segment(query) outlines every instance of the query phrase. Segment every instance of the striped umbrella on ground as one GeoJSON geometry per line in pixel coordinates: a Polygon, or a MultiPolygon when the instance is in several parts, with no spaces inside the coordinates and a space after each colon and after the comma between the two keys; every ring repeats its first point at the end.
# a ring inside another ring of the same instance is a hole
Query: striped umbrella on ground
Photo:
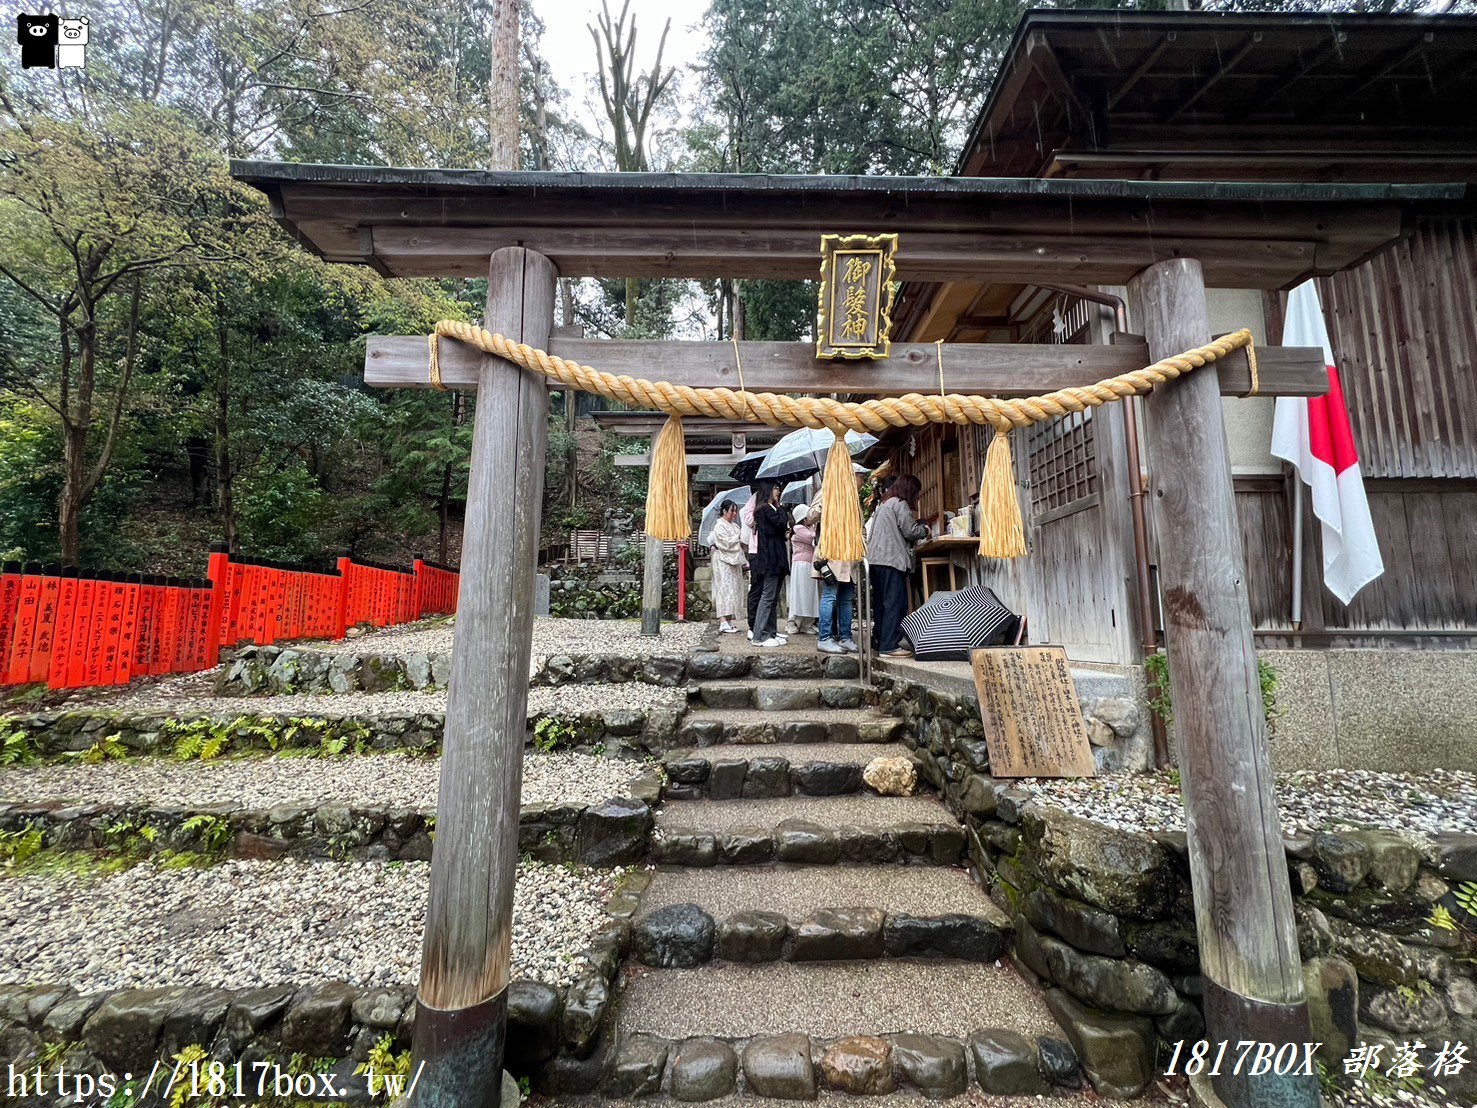
{"type": "Polygon", "coordinates": [[[1019,618],[1001,603],[991,589],[981,586],[973,586],[953,592],[938,593],[902,621],[902,627],[913,647],[917,660],[968,660],[970,651],[981,647],[999,645],[1012,641],[1019,626],[1019,618]]]}

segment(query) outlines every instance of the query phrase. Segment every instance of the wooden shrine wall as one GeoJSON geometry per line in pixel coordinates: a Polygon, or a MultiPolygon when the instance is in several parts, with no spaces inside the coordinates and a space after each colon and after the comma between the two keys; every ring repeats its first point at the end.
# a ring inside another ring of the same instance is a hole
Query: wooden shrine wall
{"type": "MultiPolygon", "coordinates": [[[[1072,660],[1131,665],[1139,656],[1132,604],[1132,535],[1123,482],[1123,416],[1119,404],[1092,411],[1090,419],[1056,421],[1013,435],[1012,448],[1021,494],[1029,556],[1011,563],[967,557],[972,582],[992,587],[1004,603],[1028,617],[1031,642],[1062,645],[1072,660]]],[[[1111,314],[1095,305],[1064,297],[1048,302],[1023,329],[1021,342],[1105,342],[1112,325],[1111,314]],[[1066,327],[1052,327],[1058,311],[1066,327]]],[[[976,476],[994,431],[981,427],[961,455],[976,476]]]]}
{"type": "Polygon", "coordinates": [[[1477,478],[1477,220],[1436,220],[1419,223],[1416,232],[1363,264],[1318,282],[1365,477],[1477,478]]]}
{"type": "Polygon", "coordinates": [[[1237,478],[1237,508],[1247,566],[1253,621],[1262,645],[1324,645],[1342,647],[1472,645],[1469,636],[1477,635],[1477,543],[1477,481],[1368,480],[1366,486],[1370,507],[1387,572],[1364,589],[1347,608],[1322,587],[1320,528],[1304,496],[1303,635],[1291,635],[1291,563],[1292,531],[1287,484],[1274,478],[1237,478]]]}

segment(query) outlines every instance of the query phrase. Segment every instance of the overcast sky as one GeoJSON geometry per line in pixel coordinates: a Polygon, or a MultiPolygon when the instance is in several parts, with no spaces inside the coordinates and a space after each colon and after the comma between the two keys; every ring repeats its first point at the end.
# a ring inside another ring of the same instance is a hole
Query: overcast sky
{"type": "MultiPolygon", "coordinates": [[[[532,7],[546,26],[540,46],[560,84],[570,93],[570,111],[587,127],[604,133],[604,117],[595,115],[599,111],[594,82],[597,71],[595,47],[586,25],[593,25],[601,11],[600,0],[532,0],[532,7]]],[[[670,18],[671,26],[663,58],[664,66],[675,66],[684,87],[690,89],[696,80],[687,67],[696,63],[709,38],[701,23],[707,8],[707,0],[630,0],[630,11],[637,25],[637,73],[650,68],[664,23],[670,18]]],[[[612,20],[618,19],[622,0],[608,0],[612,20]]]]}

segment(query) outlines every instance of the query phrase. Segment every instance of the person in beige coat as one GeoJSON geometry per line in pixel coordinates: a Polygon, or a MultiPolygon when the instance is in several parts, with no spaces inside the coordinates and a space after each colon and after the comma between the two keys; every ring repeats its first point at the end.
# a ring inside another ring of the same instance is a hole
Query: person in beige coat
{"type": "Polygon", "coordinates": [[[720,618],[720,631],[733,634],[738,631],[733,621],[745,602],[745,573],[748,557],[738,522],[739,508],[735,501],[727,499],[722,506],[720,517],[713,530],[712,545],[712,597],[715,610],[720,618]]]}

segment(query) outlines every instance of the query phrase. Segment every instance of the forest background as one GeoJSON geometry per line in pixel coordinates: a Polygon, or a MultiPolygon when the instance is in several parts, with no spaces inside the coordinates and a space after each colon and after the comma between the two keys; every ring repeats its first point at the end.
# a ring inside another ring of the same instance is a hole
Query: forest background
{"type": "MultiPolygon", "coordinates": [[[[272,222],[262,197],[229,179],[229,157],[368,165],[485,167],[513,163],[524,169],[948,174],[1025,5],[1009,0],[712,0],[701,19],[708,40],[698,64],[679,70],[664,61],[665,34],[624,8],[597,15],[587,47],[600,66],[594,88],[563,88],[559,60],[543,57],[540,21],[525,4],[509,42],[508,0],[103,0],[67,8],[96,27],[83,70],[22,70],[13,46],[0,73],[0,556],[199,577],[212,539],[256,557],[321,564],[339,552],[404,562],[416,554],[455,563],[471,433],[470,395],[364,388],[361,377],[366,336],[426,332],[438,318],[477,319],[485,297],[485,280],[385,280],[366,268],[323,265],[272,222]],[[492,77],[517,59],[517,152],[497,149],[510,106],[492,77]],[[598,125],[582,125],[571,97],[597,105],[598,125]]],[[[556,320],[597,337],[803,339],[812,337],[815,290],[806,282],[562,281],[556,320]]],[[[607,509],[640,511],[646,473],[612,461],[647,444],[605,435],[567,414],[553,406],[543,521],[546,542],[572,528],[601,527],[607,509]]],[[[1290,4],[1237,0],[1238,9],[1353,8],[1355,3],[1290,4]]],[[[1360,10],[1399,10],[1412,4],[1386,0],[1360,10]]]]}

